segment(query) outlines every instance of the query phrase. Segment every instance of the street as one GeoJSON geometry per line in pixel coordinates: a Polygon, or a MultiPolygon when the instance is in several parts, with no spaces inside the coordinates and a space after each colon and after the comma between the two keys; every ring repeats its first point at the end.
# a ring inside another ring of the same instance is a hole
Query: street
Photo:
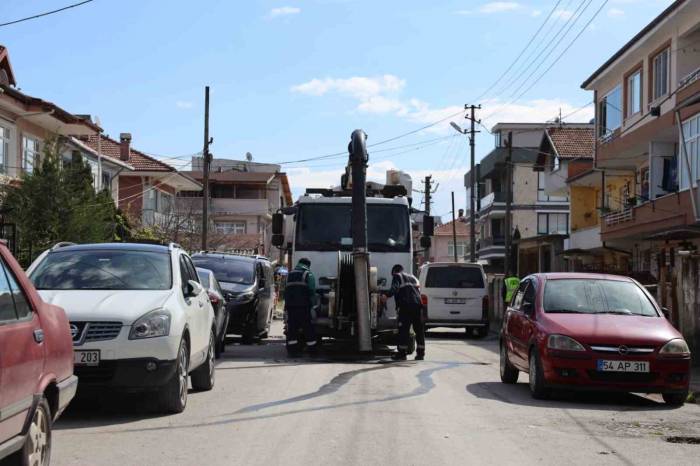
{"type": "Polygon", "coordinates": [[[426,362],[388,363],[388,358],[356,362],[342,357],[287,360],[279,321],[275,321],[270,339],[257,346],[230,345],[217,366],[216,386],[211,392],[191,393],[185,413],[162,417],[152,410],[148,397],[115,397],[105,392],[97,408],[95,400],[76,400],[55,426],[52,464],[61,465],[272,464],[545,464],[696,464],[699,445],[667,442],[667,438],[700,435],[700,408],[694,404],[669,409],[657,396],[594,394],[557,394],[552,401],[534,401],[529,394],[526,374],[520,374],[519,384],[509,387],[499,381],[497,337],[493,334],[483,340],[465,339],[462,330],[429,331],[426,362]]]}

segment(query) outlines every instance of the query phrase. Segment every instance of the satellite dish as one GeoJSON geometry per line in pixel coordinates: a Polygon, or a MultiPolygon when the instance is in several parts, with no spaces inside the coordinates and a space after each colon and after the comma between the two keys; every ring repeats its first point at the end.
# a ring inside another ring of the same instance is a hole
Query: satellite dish
{"type": "Polygon", "coordinates": [[[253,160],[253,155],[249,152],[247,152],[246,155],[246,159],[249,163],[250,162],[253,160]]]}

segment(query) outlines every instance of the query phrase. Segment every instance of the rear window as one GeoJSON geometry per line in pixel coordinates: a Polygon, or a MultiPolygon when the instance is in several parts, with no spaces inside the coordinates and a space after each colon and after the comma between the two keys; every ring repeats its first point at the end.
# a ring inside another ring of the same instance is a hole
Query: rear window
{"type": "Polygon", "coordinates": [[[430,267],[427,272],[425,288],[457,288],[461,289],[478,288],[484,288],[483,275],[481,269],[473,267],[463,267],[459,266],[453,267],[448,266],[444,267],[430,267]]]}
{"type": "Polygon", "coordinates": [[[254,261],[230,259],[225,259],[218,257],[196,256],[192,258],[196,266],[210,270],[214,273],[215,278],[220,282],[227,283],[232,283],[249,285],[254,283],[255,279],[255,266],[254,261]]]}

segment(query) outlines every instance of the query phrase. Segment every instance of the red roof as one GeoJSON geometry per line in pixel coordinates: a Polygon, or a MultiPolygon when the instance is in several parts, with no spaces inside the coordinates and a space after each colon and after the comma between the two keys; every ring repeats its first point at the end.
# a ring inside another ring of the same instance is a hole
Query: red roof
{"type": "MultiPolygon", "coordinates": [[[[466,217],[462,217],[455,220],[456,226],[456,235],[461,237],[464,236],[469,236],[469,229],[468,220],[466,217]]],[[[452,236],[453,234],[452,221],[443,224],[435,227],[434,236],[452,236]]]]}
{"type": "Polygon", "coordinates": [[[557,155],[560,159],[585,158],[593,159],[595,140],[594,129],[591,124],[591,127],[585,128],[563,127],[557,127],[547,128],[546,132],[548,137],[552,144],[557,155]]]}
{"type": "MultiPolygon", "coordinates": [[[[135,171],[160,172],[175,172],[176,170],[171,166],[130,147],[130,156],[127,162],[134,167],[135,171]]],[[[120,159],[120,143],[106,136],[102,136],[101,149],[101,153],[112,158],[120,159]]],[[[97,135],[92,135],[88,136],[83,136],[78,138],[92,149],[97,150],[98,143],[97,135]]]]}

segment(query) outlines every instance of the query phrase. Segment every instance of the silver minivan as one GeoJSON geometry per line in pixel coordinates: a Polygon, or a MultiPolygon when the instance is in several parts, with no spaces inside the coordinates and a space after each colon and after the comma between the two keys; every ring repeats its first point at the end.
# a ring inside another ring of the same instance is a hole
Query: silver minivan
{"type": "Polygon", "coordinates": [[[472,263],[439,263],[429,263],[421,267],[419,275],[423,303],[427,310],[426,328],[439,327],[465,328],[468,335],[474,333],[481,338],[488,334],[489,326],[488,314],[489,302],[486,276],[481,265],[472,263]]]}

